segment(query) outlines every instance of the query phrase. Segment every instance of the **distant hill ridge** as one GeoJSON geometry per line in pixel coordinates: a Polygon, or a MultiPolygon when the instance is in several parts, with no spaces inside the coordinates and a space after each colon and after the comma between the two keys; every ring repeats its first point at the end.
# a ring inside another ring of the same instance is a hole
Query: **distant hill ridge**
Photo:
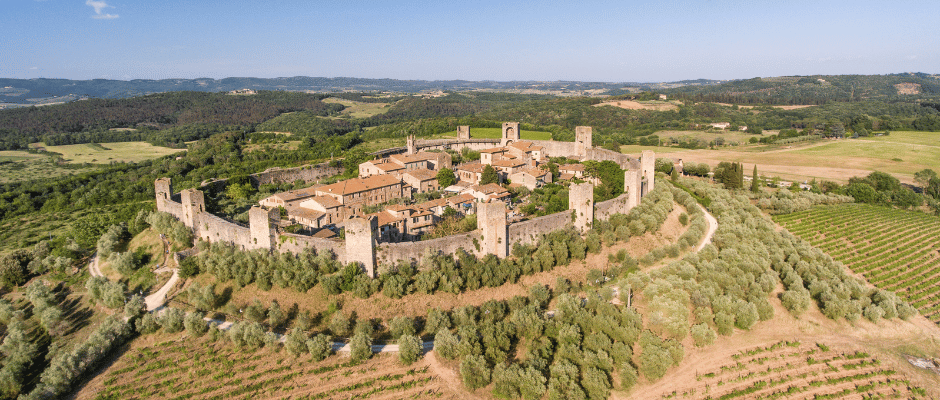
{"type": "Polygon", "coordinates": [[[723,81],[703,79],[663,83],[550,81],[511,81],[417,80],[377,79],[341,77],[332,78],[299,76],[278,78],[242,78],[236,77],[220,79],[205,78],[148,80],[140,79],[126,81],[101,79],[85,80],[53,79],[42,78],[32,79],[18,79],[0,78],[0,103],[22,104],[39,104],[68,101],[83,97],[102,98],[124,98],[163,92],[189,91],[220,92],[243,89],[330,92],[359,91],[372,91],[406,93],[416,93],[442,90],[453,91],[482,90],[557,93],[568,92],[578,95],[582,94],[629,90],[655,90],[692,85],[712,85],[723,81]]]}

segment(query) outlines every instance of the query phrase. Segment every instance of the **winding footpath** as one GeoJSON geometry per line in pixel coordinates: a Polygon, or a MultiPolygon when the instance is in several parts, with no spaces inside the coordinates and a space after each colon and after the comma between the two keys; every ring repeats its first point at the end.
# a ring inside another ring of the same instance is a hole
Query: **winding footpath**
{"type": "Polygon", "coordinates": [[[699,244],[695,249],[695,252],[702,250],[706,245],[712,242],[712,239],[718,227],[718,223],[717,219],[706,210],[703,206],[699,204],[698,206],[702,211],[708,223],[708,228],[702,240],[699,244]]]}

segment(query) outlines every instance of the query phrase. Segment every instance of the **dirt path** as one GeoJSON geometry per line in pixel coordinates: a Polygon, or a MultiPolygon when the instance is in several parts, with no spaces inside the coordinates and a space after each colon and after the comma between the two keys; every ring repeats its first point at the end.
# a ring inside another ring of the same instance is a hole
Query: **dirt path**
{"type": "Polygon", "coordinates": [[[708,228],[702,240],[699,244],[695,249],[696,253],[701,250],[708,244],[712,242],[712,239],[718,227],[718,223],[717,219],[706,210],[703,206],[699,205],[708,223],[708,228]]]}
{"type": "Polygon", "coordinates": [[[145,301],[148,311],[153,311],[163,307],[166,302],[168,294],[173,288],[179,280],[178,269],[172,269],[173,274],[166,284],[156,292],[146,297],[145,301]]]}
{"type": "Polygon", "coordinates": [[[99,257],[97,253],[95,253],[89,262],[88,266],[91,277],[102,277],[104,276],[99,267],[99,257]]]}

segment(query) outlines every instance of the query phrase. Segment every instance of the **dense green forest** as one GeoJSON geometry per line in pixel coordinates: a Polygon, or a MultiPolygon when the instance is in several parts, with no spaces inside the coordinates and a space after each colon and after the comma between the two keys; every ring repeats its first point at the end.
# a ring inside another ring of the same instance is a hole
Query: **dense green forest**
{"type": "Polygon", "coordinates": [[[41,141],[51,145],[97,142],[134,141],[142,140],[164,144],[199,139],[225,130],[252,129],[254,125],[287,112],[304,110],[313,115],[324,116],[341,111],[344,107],[339,104],[327,104],[320,100],[327,96],[288,92],[263,92],[250,96],[234,96],[223,93],[174,92],[124,99],[92,99],[52,106],[19,108],[0,111],[0,149],[24,148],[27,144],[41,141]],[[137,131],[112,131],[111,128],[138,128],[137,131]]]}
{"type": "Polygon", "coordinates": [[[664,91],[684,100],[745,104],[816,105],[837,102],[859,101],[871,99],[897,100],[902,96],[937,96],[940,92],[940,79],[935,75],[921,73],[905,74],[883,75],[826,75],[796,76],[737,80],[717,85],[701,86],[687,86],[664,91]],[[894,85],[908,86],[916,89],[917,94],[905,94],[894,85]]]}

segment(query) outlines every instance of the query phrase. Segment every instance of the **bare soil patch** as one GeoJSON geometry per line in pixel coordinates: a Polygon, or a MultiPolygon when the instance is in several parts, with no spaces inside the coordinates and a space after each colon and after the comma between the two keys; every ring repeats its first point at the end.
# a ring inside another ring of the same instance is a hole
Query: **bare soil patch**
{"type": "Polygon", "coordinates": [[[642,110],[665,111],[677,110],[678,106],[674,103],[670,102],[660,101],[640,102],[629,100],[618,100],[614,101],[603,102],[595,105],[595,107],[602,106],[612,106],[630,110],[642,110]]]}
{"type": "Polygon", "coordinates": [[[899,95],[912,95],[921,93],[921,85],[914,83],[902,83],[894,85],[899,95]]]}

